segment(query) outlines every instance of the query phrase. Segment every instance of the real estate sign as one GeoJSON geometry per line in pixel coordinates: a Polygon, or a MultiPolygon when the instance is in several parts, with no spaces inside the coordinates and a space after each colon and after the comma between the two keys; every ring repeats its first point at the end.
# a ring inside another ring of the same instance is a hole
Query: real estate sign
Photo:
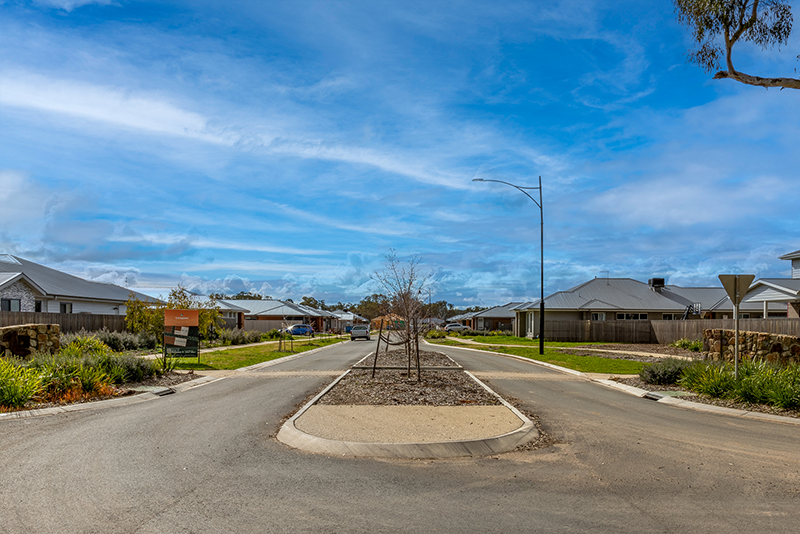
{"type": "Polygon", "coordinates": [[[165,310],[164,353],[166,357],[199,357],[199,310],[165,310]]]}

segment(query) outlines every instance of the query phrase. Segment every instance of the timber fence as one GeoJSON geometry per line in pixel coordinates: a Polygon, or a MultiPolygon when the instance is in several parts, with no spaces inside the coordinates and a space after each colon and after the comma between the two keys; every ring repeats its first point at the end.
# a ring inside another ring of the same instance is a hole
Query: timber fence
{"type": "Polygon", "coordinates": [[[79,313],[75,314],[24,312],[0,312],[0,327],[27,324],[59,324],[62,332],[77,332],[81,330],[92,331],[102,330],[104,327],[111,331],[126,331],[125,315],[103,315],[79,313]]]}
{"type": "MultiPolygon", "coordinates": [[[[734,319],[703,319],[705,320],[666,321],[662,320],[618,321],[545,321],[545,339],[549,341],[564,342],[648,343],[668,344],[683,338],[692,339],[702,339],[704,329],[734,329],[734,319]]],[[[740,330],[745,331],[800,336],[800,319],[740,319],[740,330]]]]}

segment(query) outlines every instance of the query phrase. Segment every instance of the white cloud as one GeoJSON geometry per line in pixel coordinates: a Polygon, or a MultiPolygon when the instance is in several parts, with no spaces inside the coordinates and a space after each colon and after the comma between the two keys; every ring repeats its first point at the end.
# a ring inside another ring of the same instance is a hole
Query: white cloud
{"type": "Polygon", "coordinates": [[[5,71],[0,74],[3,80],[3,89],[0,93],[0,104],[57,113],[110,124],[118,127],[176,136],[188,137],[219,144],[231,144],[234,140],[211,131],[208,126],[208,119],[197,113],[185,110],[157,95],[138,93],[123,88],[97,85],[65,79],[58,79],[17,71],[5,71]]]}
{"type": "Polygon", "coordinates": [[[59,9],[69,12],[77,8],[87,5],[99,5],[103,6],[112,5],[119,5],[115,0],[32,0],[36,4],[59,9]]]}

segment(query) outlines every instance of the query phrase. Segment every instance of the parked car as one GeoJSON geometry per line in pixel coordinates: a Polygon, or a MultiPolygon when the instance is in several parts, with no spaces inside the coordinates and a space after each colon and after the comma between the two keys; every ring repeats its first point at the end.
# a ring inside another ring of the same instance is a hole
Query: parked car
{"type": "Polygon", "coordinates": [[[352,340],[359,338],[363,338],[369,341],[370,339],[370,331],[368,326],[362,325],[354,325],[350,331],[351,339],[352,340]]]}
{"type": "Polygon", "coordinates": [[[467,330],[469,328],[459,323],[450,323],[445,326],[444,329],[446,332],[450,332],[467,330]]]}
{"type": "Polygon", "coordinates": [[[293,335],[307,335],[313,337],[314,333],[313,327],[307,324],[295,324],[285,329],[285,333],[293,335]]]}

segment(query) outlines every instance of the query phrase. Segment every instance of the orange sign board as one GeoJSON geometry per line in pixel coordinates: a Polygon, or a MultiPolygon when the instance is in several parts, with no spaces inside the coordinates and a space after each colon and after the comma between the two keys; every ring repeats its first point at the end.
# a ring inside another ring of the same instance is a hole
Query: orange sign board
{"type": "Polygon", "coordinates": [[[199,326],[199,310],[187,310],[165,310],[165,327],[174,326],[185,326],[187,327],[192,326],[196,327],[199,326]]]}

